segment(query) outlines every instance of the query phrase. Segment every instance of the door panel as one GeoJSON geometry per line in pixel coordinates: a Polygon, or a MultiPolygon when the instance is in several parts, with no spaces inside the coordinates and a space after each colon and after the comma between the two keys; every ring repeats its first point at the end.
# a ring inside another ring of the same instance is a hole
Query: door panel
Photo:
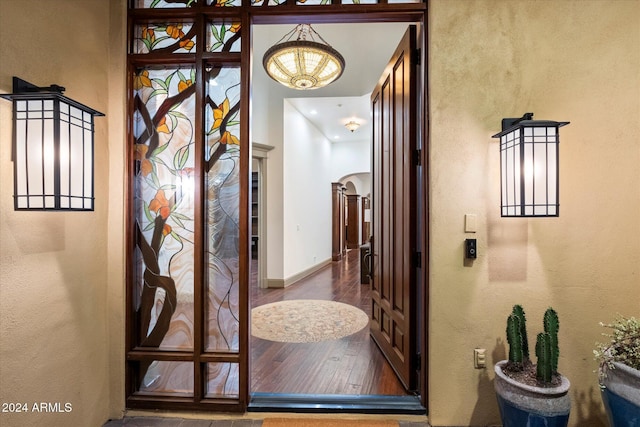
{"type": "Polygon", "coordinates": [[[372,95],[373,130],[372,235],[371,243],[373,260],[372,291],[371,335],[390,363],[407,389],[414,389],[416,385],[414,358],[416,352],[415,333],[415,299],[411,297],[415,290],[415,269],[412,262],[416,249],[416,222],[414,197],[416,176],[414,158],[416,147],[416,67],[412,62],[416,48],[416,27],[410,25],[372,95]]]}

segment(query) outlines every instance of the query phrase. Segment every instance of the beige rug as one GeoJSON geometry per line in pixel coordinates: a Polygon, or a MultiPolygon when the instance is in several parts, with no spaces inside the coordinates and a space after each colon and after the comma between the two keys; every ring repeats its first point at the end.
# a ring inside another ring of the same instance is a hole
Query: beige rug
{"type": "Polygon", "coordinates": [[[340,339],[359,331],[368,325],[369,319],[366,313],[358,308],[344,303],[320,300],[290,300],[262,305],[252,309],[251,332],[254,337],[272,341],[294,343],[306,343],[340,339]]]}

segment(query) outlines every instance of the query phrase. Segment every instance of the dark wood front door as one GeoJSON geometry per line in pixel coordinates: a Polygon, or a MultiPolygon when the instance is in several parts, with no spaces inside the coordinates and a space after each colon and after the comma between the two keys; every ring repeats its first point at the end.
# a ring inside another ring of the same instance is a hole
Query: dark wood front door
{"type": "Polygon", "coordinates": [[[416,252],[416,212],[415,199],[416,177],[416,123],[417,113],[416,90],[416,26],[410,25],[372,94],[373,129],[372,238],[372,294],[371,335],[386,357],[407,389],[412,390],[416,388],[416,366],[417,362],[415,337],[416,317],[416,278],[414,261],[416,252]]]}

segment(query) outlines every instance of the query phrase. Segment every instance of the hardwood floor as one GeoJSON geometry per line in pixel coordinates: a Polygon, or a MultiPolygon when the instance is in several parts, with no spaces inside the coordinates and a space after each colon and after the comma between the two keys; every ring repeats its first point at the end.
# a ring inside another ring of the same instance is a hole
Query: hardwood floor
{"type": "MultiPolygon", "coordinates": [[[[314,343],[279,343],[251,337],[251,392],[270,393],[387,395],[407,395],[390,366],[370,337],[368,326],[356,334],[337,340],[314,343]]],[[[260,289],[252,282],[250,299],[252,307],[283,300],[302,299],[320,299],[337,301],[357,306],[369,314],[371,305],[368,285],[360,285],[359,250],[350,250],[343,261],[335,262],[301,281],[284,289],[260,289]]]]}

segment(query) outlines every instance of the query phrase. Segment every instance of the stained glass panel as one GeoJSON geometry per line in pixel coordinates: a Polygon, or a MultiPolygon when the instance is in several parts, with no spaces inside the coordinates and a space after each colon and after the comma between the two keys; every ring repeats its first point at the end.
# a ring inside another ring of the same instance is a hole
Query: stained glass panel
{"type": "Polygon", "coordinates": [[[193,378],[193,362],[152,361],[150,364],[147,362],[140,362],[141,365],[148,364],[149,366],[143,369],[146,373],[140,385],[139,392],[143,393],[193,396],[194,383],[193,378]]]}
{"type": "Polygon", "coordinates": [[[267,5],[270,6],[277,6],[282,4],[286,4],[286,0],[252,0],[252,6],[264,6],[264,1],[268,1],[267,5]]]}
{"type": "Polygon", "coordinates": [[[207,309],[208,313],[206,351],[238,351],[239,347],[239,253],[240,141],[240,68],[218,67],[210,70],[206,85],[205,128],[206,132],[205,173],[206,263],[208,298],[207,309]]]}
{"type": "Polygon", "coordinates": [[[206,397],[210,398],[225,397],[239,397],[239,365],[236,363],[209,363],[207,366],[207,384],[206,397]]]}
{"type": "Polygon", "coordinates": [[[193,349],[193,306],[194,290],[193,215],[194,129],[192,119],[195,114],[195,69],[142,69],[134,79],[134,109],[135,197],[134,201],[136,250],[135,307],[139,346],[163,349],[193,349]]]}
{"type": "Polygon", "coordinates": [[[189,53],[195,51],[195,46],[196,40],[195,33],[195,29],[192,24],[186,23],[184,24],[171,23],[167,24],[157,25],[152,24],[144,25],[136,25],[135,30],[133,53],[144,54],[152,52],[189,53]]]}
{"type": "Polygon", "coordinates": [[[242,0],[207,0],[207,5],[212,5],[222,7],[227,7],[234,6],[236,7],[241,6],[242,0]]]}
{"type": "Polygon", "coordinates": [[[295,2],[299,5],[320,5],[331,4],[331,0],[298,0],[295,2]]]}
{"type": "Polygon", "coordinates": [[[196,0],[134,0],[134,8],[180,8],[189,7],[196,4],[196,0]]]}
{"type": "Polygon", "coordinates": [[[241,48],[241,27],[240,22],[230,22],[232,21],[219,24],[213,23],[209,25],[207,41],[206,50],[210,52],[240,52],[241,48]]]}

